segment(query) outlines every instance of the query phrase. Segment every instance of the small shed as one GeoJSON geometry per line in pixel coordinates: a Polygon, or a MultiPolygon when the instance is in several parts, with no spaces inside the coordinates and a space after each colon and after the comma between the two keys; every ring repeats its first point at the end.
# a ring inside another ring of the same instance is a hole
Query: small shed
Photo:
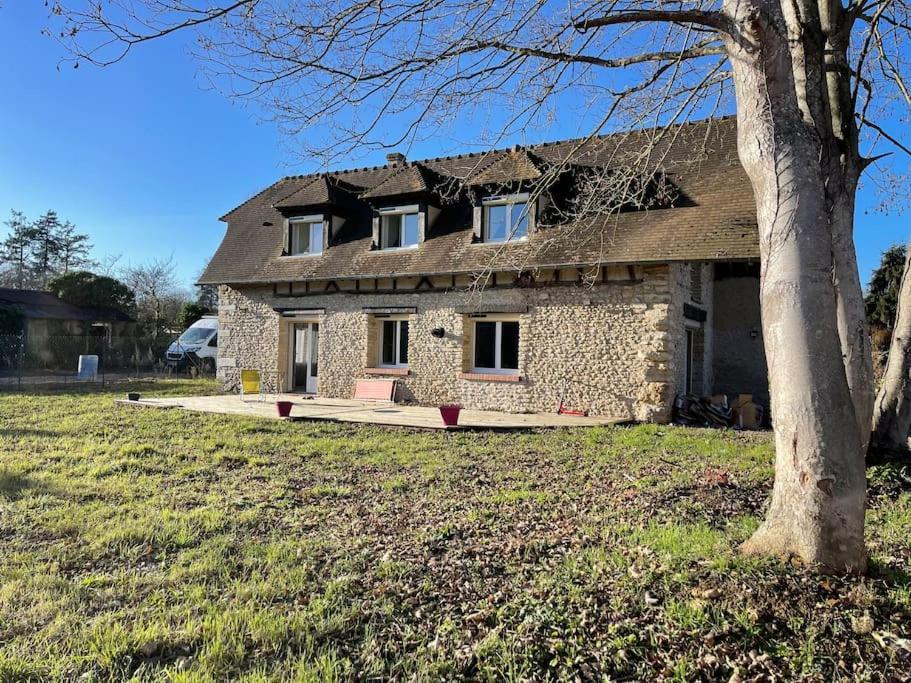
{"type": "Polygon", "coordinates": [[[108,307],[93,307],[77,306],[64,301],[48,292],[35,290],[0,288],[0,311],[20,315],[23,322],[23,331],[29,339],[60,335],[113,337],[133,334],[136,322],[128,315],[119,310],[108,307]]]}
{"type": "Polygon", "coordinates": [[[109,357],[130,355],[136,322],[127,314],[114,308],[77,306],[44,291],[0,288],[0,366],[24,365],[30,367],[65,369],[74,368],[79,354],[102,354],[109,357]]]}

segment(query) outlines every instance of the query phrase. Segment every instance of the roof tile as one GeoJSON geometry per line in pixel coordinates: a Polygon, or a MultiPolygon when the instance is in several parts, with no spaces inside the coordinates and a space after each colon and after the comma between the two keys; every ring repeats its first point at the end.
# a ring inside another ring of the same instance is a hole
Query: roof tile
{"type": "Polygon", "coordinates": [[[469,180],[470,185],[484,185],[503,184],[511,182],[536,180],[542,176],[542,163],[524,149],[514,149],[504,154],[474,175],[469,180]]]}
{"type": "MultiPolygon", "coordinates": [[[[282,216],[273,205],[313,180],[314,176],[282,180],[228,213],[229,229],[200,282],[229,284],[444,273],[473,273],[490,267],[505,270],[615,263],[649,263],[673,261],[759,259],[755,203],[750,182],[738,160],[735,119],[716,119],[682,125],[662,147],[647,144],[654,131],[635,131],[587,141],[572,140],[533,146],[527,151],[543,164],[561,165],[569,161],[576,167],[616,168],[640,161],[645,150],[656,158],[672,183],[690,200],[684,207],[635,211],[582,219],[534,231],[526,240],[505,246],[472,243],[471,215],[451,207],[443,211],[426,240],[417,249],[392,252],[373,250],[369,215],[349,220],[338,240],[318,258],[282,259],[282,216]]],[[[334,172],[330,176],[370,190],[367,194],[375,198],[432,186],[421,173],[422,166],[440,180],[472,178],[512,152],[507,150],[430,160],[402,167],[391,166],[334,172]]]]}
{"type": "Polygon", "coordinates": [[[418,162],[403,166],[395,171],[384,180],[370,190],[362,194],[361,198],[368,199],[383,198],[431,191],[435,185],[432,172],[418,162]]]}

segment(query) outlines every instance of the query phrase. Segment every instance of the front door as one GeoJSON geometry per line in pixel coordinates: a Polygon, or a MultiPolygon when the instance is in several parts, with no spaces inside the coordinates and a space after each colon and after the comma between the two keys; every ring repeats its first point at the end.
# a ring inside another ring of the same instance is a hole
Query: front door
{"type": "Polygon", "coordinates": [[[294,323],[292,328],[291,389],[315,394],[317,390],[318,366],[318,343],[319,327],[318,323],[294,323]]]}

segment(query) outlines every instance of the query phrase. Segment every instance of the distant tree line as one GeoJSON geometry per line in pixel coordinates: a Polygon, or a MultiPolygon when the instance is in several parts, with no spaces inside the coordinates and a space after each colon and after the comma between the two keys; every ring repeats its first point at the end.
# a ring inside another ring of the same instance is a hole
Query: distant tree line
{"type": "MultiPolygon", "coordinates": [[[[91,257],[92,246],[87,235],[78,232],[70,221],[61,220],[55,211],[50,210],[36,220],[30,220],[22,212],[13,210],[5,223],[7,233],[0,243],[0,287],[46,290],[64,301],[80,306],[118,309],[137,321],[137,334],[148,337],[153,353],[160,354],[172,337],[200,318],[217,310],[217,290],[211,285],[199,287],[195,293],[180,286],[173,258],[157,259],[136,265],[119,266],[117,256],[103,265],[91,257]]],[[[9,333],[11,328],[21,326],[21,320],[0,320],[0,334],[9,333]]]]}
{"type": "Polygon", "coordinates": [[[20,289],[34,288],[43,290],[51,279],[74,270],[86,269],[96,265],[90,257],[92,247],[88,235],[78,232],[75,225],[69,221],[61,219],[55,211],[49,210],[35,220],[28,219],[23,212],[14,210],[5,224],[9,232],[0,244],[0,285],[20,289]]]}

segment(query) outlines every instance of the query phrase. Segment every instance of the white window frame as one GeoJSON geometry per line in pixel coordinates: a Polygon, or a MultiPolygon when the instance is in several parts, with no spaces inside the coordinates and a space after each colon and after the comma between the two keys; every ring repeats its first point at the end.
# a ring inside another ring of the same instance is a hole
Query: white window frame
{"type": "MultiPolygon", "coordinates": [[[[376,318],[378,328],[377,333],[376,367],[385,368],[409,368],[409,362],[401,363],[401,348],[400,344],[401,326],[402,321],[408,323],[409,327],[409,345],[411,338],[410,315],[390,315],[376,318]],[[393,347],[395,362],[390,364],[383,361],[383,346],[385,331],[385,322],[395,322],[394,333],[393,347]]],[[[410,359],[410,348],[408,354],[410,359]]]]}
{"type": "Polygon", "coordinates": [[[420,209],[419,205],[407,205],[403,206],[385,208],[378,211],[380,223],[379,227],[378,244],[379,249],[385,251],[405,250],[417,248],[420,244],[421,239],[420,232],[420,209]],[[404,216],[412,214],[416,215],[418,223],[418,229],[417,240],[414,244],[402,245],[395,247],[384,247],[383,245],[386,228],[386,218],[395,215],[402,216],[400,227],[400,241],[404,236],[404,224],[405,220],[404,216]]]}
{"type": "MultiPolygon", "coordinates": [[[[521,323],[519,317],[502,317],[486,318],[473,318],[471,321],[473,325],[471,351],[472,355],[471,372],[482,374],[494,374],[515,375],[519,374],[519,368],[502,368],[502,323],[515,323],[519,325],[519,338],[518,343],[521,348],[521,323]],[[496,367],[490,368],[478,366],[476,357],[477,353],[477,323],[495,323],[494,359],[496,367]]],[[[517,351],[517,365],[520,365],[520,348],[517,351]]]]}
{"type": "Polygon", "coordinates": [[[288,228],[288,255],[297,257],[304,256],[314,256],[323,254],[325,233],[325,217],[319,213],[315,215],[298,216],[289,218],[287,222],[288,228]],[[294,251],[295,246],[296,226],[301,224],[305,224],[309,226],[308,233],[308,243],[306,251],[294,251]],[[319,250],[314,249],[314,230],[313,225],[320,224],[319,235],[319,250]]]}
{"type": "Polygon", "coordinates": [[[512,195],[492,196],[482,199],[483,214],[482,237],[482,242],[498,244],[523,241],[527,239],[531,228],[531,220],[532,204],[529,193],[522,193],[512,195]],[[497,206],[510,206],[509,214],[510,223],[507,227],[507,233],[505,239],[494,239],[490,237],[490,208],[497,206]],[[525,203],[526,234],[517,238],[513,235],[515,228],[512,222],[512,206],[521,203],[525,203]]]}

